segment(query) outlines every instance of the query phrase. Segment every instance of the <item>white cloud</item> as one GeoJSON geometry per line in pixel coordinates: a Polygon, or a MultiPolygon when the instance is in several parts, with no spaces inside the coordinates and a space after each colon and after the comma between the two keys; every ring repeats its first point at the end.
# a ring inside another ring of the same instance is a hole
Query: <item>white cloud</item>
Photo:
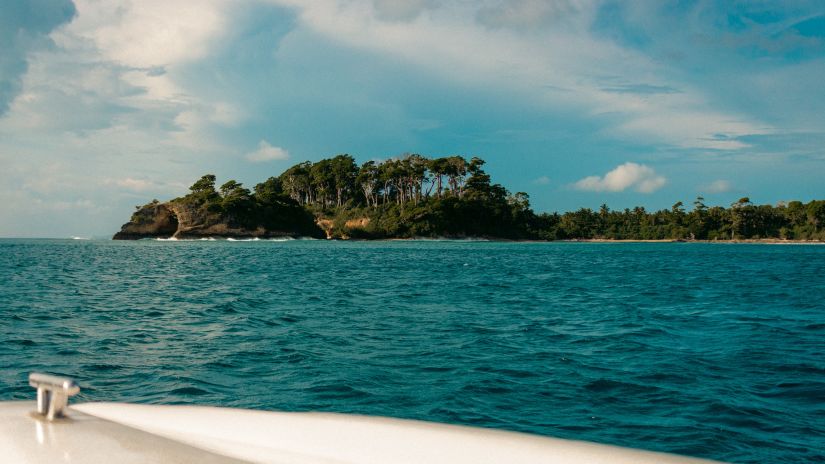
{"type": "Polygon", "coordinates": [[[549,1],[545,0],[509,0],[502,3],[480,9],[477,16],[478,21],[485,25],[495,28],[507,27],[520,29],[539,26],[564,18],[574,18],[579,10],[592,8],[594,2],[588,1],[562,0],[549,1]]]}
{"type": "Polygon", "coordinates": [[[106,186],[114,186],[124,190],[140,193],[146,192],[165,193],[177,192],[186,190],[186,185],[179,182],[161,182],[145,178],[124,177],[126,178],[106,179],[102,184],[106,186]]]}
{"type": "Polygon", "coordinates": [[[721,180],[716,180],[708,184],[699,187],[700,191],[711,193],[723,193],[731,191],[732,187],[731,183],[729,181],[720,179],[721,180]]]}
{"type": "Polygon", "coordinates": [[[256,150],[245,155],[246,159],[253,162],[262,162],[280,160],[285,160],[289,158],[289,154],[287,150],[279,147],[270,145],[267,141],[261,140],[256,150]]]}
{"type": "Polygon", "coordinates": [[[739,140],[742,136],[774,133],[776,129],[748,115],[719,109],[712,96],[696,85],[689,85],[687,77],[660,59],[593,33],[599,9],[598,2],[590,0],[560,0],[551,2],[521,0],[499,4],[472,2],[441,3],[408,21],[385,21],[380,7],[368,0],[320,0],[309,2],[298,0],[268,0],[273,3],[295,7],[302,25],[341,44],[385,54],[411,63],[419,68],[469,88],[491,89],[518,97],[531,104],[542,104],[557,111],[577,113],[585,118],[616,114],[615,123],[605,131],[614,137],[658,142],[679,148],[737,151],[749,146],[739,140]],[[671,89],[667,92],[614,92],[614,88],[671,89]]]}
{"type": "Polygon", "coordinates": [[[412,20],[419,16],[425,9],[430,8],[435,4],[435,0],[373,0],[373,5],[378,16],[383,19],[399,21],[407,21],[412,20]]]}
{"type": "Polygon", "coordinates": [[[602,177],[596,176],[590,176],[577,181],[574,185],[578,190],[593,191],[599,191],[620,192],[632,187],[638,192],[643,193],[651,193],[663,187],[666,183],[666,178],[657,174],[654,169],[647,166],[628,162],[617,167],[606,174],[602,177]]]}
{"type": "Polygon", "coordinates": [[[27,51],[28,69],[21,82],[20,92],[0,121],[0,182],[7,187],[0,189],[0,216],[18,218],[0,226],[0,235],[45,236],[68,230],[88,234],[110,233],[110,228],[122,223],[132,204],[145,202],[147,198],[186,193],[180,179],[190,179],[194,173],[210,170],[221,160],[241,152],[223,141],[223,130],[231,130],[247,118],[231,94],[205,91],[193,84],[187,73],[189,64],[208,58],[228,29],[230,4],[222,0],[185,0],[170,3],[158,0],[75,0],[77,16],[50,34],[52,45],[27,51]],[[72,214],[61,214],[72,207],[72,214]]]}
{"type": "Polygon", "coordinates": [[[218,37],[226,29],[225,10],[230,3],[217,0],[177,1],[171,2],[163,0],[116,1],[76,0],[77,17],[67,30],[68,36],[58,35],[56,40],[63,46],[78,47],[72,36],[91,41],[106,58],[127,66],[146,68],[171,65],[199,59],[208,54],[210,42],[218,37]]]}
{"type": "Polygon", "coordinates": [[[31,52],[49,47],[52,43],[48,36],[50,32],[65,22],[70,21],[75,11],[70,0],[45,0],[33,5],[26,2],[4,3],[3,8],[3,18],[0,27],[0,43],[4,49],[0,58],[0,117],[6,112],[11,101],[18,96],[22,85],[22,78],[25,74],[28,66],[27,61],[28,56],[31,52]]]}
{"type": "Polygon", "coordinates": [[[139,192],[145,191],[150,189],[154,186],[154,182],[144,179],[137,179],[128,177],[121,179],[114,179],[106,181],[105,184],[111,185],[115,185],[119,187],[134,191],[139,192]]]}
{"type": "Polygon", "coordinates": [[[672,100],[672,104],[640,114],[617,126],[612,131],[618,136],[627,136],[669,143],[676,147],[685,148],[699,148],[713,150],[735,151],[751,147],[737,138],[749,135],[769,135],[773,130],[767,126],[757,126],[709,109],[702,111],[694,110],[695,105],[682,95],[674,94],[661,97],[672,100]]]}
{"type": "Polygon", "coordinates": [[[540,177],[533,179],[532,183],[538,185],[548,185],[550,182],[550,178],[547,176],[540,176],[540,177]]]}

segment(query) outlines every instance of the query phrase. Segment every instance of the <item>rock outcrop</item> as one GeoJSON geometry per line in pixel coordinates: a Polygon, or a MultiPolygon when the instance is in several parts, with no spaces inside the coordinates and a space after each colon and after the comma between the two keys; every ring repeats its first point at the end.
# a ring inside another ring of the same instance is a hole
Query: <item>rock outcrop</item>
{"type": "Polygon", "coordinates": [[[231,219],[215,213],[211,213],[204,208],[175,201],[165,203],[153,202],[138,209],[132,216],[131,220],[122,226],[121,230],[112,237],[116,240],[135,240],[147,238],[175,238],[182,239],[205,238],[268,238],[310,236],[317,237],[323,234],[320,230],[307,230],[305,225],[284,223],[276,229],[261,227],[249,228],[237,225],[231,219]]]}
{"type": "Polygon", "coordinates": [[[371,222],[370,218],[366,217],[351,219],[342,222],[333,218],[318,217],[315,222],[320,229],[325,233],[327,239],[340,239],[361,238],[365,237],[363,231],[371,222]]]}
{"type": "Polygon", "coordinates": [[[132,216],[131,220],[122,226],[121,230],[114,235],[113,239],[118,240],[135,240],[145,238],[168,238],[174,236],[178,230],[179,224],[177,215],[168,203],[163,203],[153,202],[138,209],[132,216]]]}
{"type": "Polygon", "coordinates": [[[316,224],[322,229],[325,234],[327,239],[331,239],[334,238],[334,231],[333,233],[334,225],[334,221],[331,219],[321,218],[316,219],[316,224]]]}

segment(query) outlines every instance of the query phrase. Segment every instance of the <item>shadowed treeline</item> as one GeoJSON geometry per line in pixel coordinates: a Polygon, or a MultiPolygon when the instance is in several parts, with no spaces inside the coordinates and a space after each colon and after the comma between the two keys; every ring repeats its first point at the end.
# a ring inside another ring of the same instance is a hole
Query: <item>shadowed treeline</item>
{"type": "Polygon", "coordinates": [[[614,239],[637,240],[675,239],[717,240],[769,238],[803,240],[825,240],[825,201],[779,203],[775,206],[754,204],[746,197],[727,207],[705,205],[703,197],[698,197],[689,212],[680,201],[670,209],[650,212],[641,207],[614,212],[605,204],[597,211],[585,208],[565,213],[534,213],[525,192],[510,193],[503,185],[493,183],[483,168],[485,162],[476,156],[468,160],[459,156],[432,159],[413,154],[381,162],[369,161],[359,167],[352,156],[344,154],[316,162],[303,162],[291,167],[281,174],[256,185],[252,191],[232,179],[216,189],[216,176],[208,174],[192,185],[189,194],[170,202],[214,223],[223,222],[231,228],[311,231],[312,217],[330,238],[485,237],[508,239],[614,239]]]}

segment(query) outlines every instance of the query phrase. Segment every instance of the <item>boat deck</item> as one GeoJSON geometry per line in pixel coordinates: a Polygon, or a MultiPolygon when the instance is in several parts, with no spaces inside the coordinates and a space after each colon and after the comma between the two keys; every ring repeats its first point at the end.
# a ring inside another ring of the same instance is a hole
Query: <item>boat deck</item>
{"type": "Polygon", "coordinates": [[[464,463],[482,464],[489,463],[688,464],[710,463],[705,460],[598,444],[488,429],[397,419],[326,413],[288,413],[199,406],[169,406],[114,403],[83,403],[70,406],[66,417],[50,421],[35,413],[36,402],[0,402],[0,460],[5,463],[50,464],[65,462],[133,464],[138,463],[189,463],[222,464],[246,462],[274,464],[291,463],[309,464],[464,463]]]}

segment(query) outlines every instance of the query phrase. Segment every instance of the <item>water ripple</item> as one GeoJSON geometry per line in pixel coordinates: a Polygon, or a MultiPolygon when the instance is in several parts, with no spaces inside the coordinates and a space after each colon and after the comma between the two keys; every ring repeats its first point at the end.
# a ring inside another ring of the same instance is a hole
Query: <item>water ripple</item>
{"type": "Polygon", "coordinates": [[[825,247],[723,246],[688,244],[553,244],[462,242],[145,242],[0,240],[0,399],[32,399],[25,375],[34,370],[74,376],[83,387],[80,400],[213,405],[284,410],[320,410],[384,415],[492,427],[673,452],[736,462],[813,462],[825,460],[825,247]]]}

